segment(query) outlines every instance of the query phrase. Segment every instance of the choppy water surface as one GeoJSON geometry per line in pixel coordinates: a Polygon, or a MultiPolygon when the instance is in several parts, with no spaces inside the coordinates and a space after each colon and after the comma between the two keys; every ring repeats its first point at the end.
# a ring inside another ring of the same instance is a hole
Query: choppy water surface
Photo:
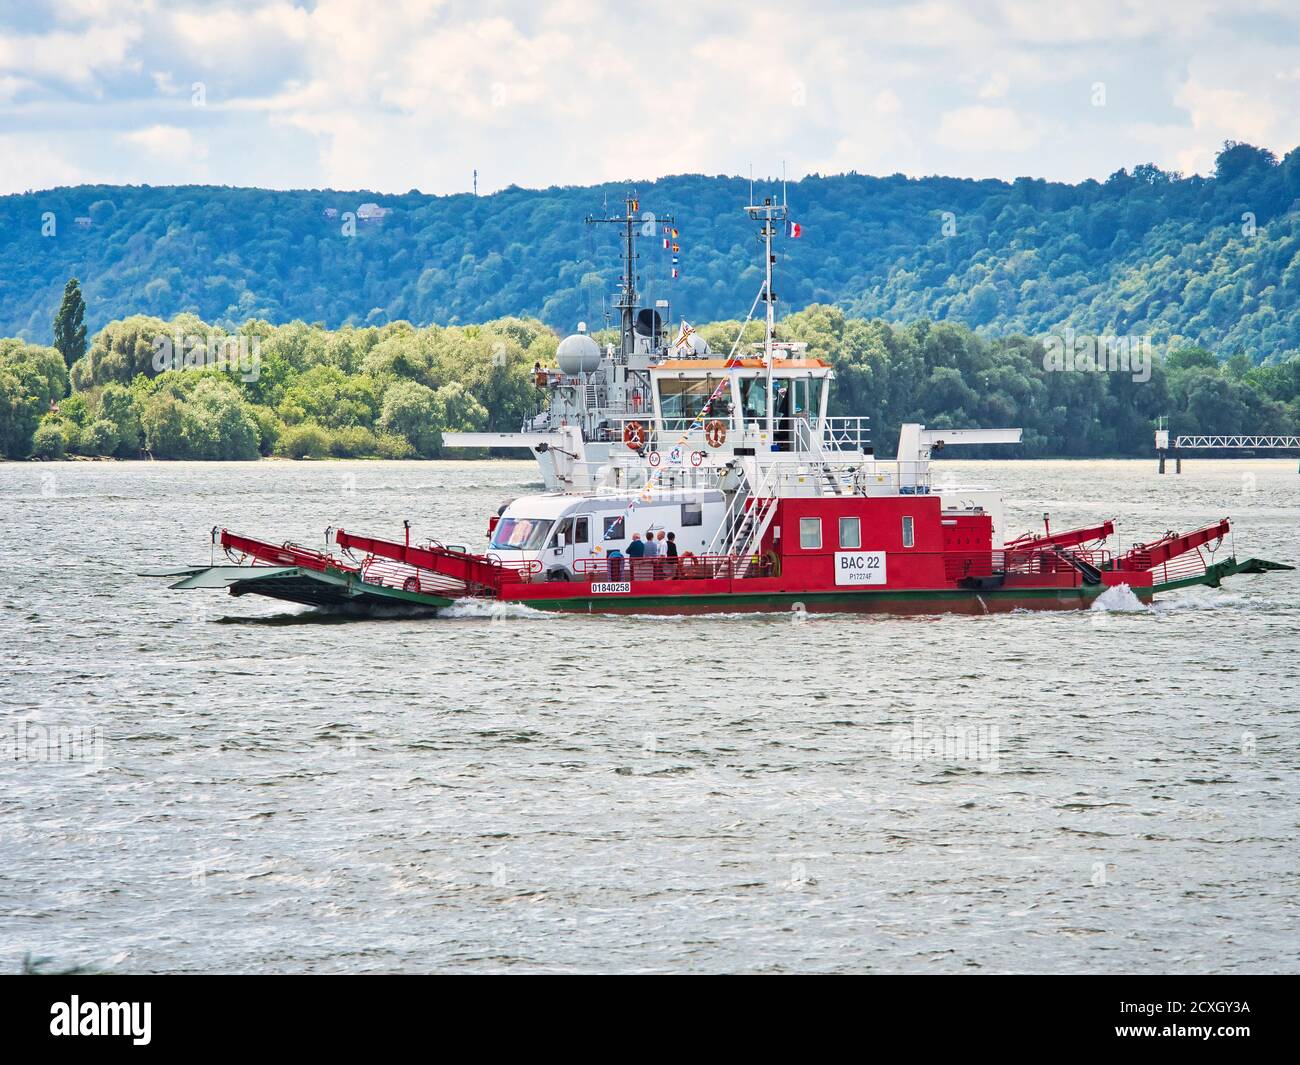
{"type": "MultiPolygon", "coordinates": [[[[1152,610],[918,618],[872,616],[628,618],[514,615],[338,621],[281,604],[215,592],[171,592],[138,572],[207,560],[212,525],[316,545],[328,524],[396,536],[408,516],[419,534],[481,544],[486,515],[534,480],[528,463],[135,464],[0,464],[0,708],[10,747],[0,771],[0,968],[15,971],[26,953],[127,972],[464,970],[631,971],[1297,971],[1297,770],[1300,766],[1300,578],[1291,572],[1172,594],[1152,610]],[[67,763],[14,752],[13,737],[40,727],[101,729],[101,757],[67,763]]],[[[1011,531],[1117,518],[1126,541],[1232,516],[1240,554],[1297,562],[1300,482],[1294,461],[1190,461],[1182,477],[1157,477],[1152,461],[944,463],[937,470],[1006,489],[1011,531]]]]}

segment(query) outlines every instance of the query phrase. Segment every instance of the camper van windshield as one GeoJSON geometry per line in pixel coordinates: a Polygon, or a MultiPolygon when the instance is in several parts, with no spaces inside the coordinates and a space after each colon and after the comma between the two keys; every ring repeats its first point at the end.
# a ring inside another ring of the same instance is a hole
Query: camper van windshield
{"type": "Polygon", "coordinates": [[[553,524],[552,520],[517,518],[503,518],[497,525],[491,544],[493,549],[522,550],[538,550],[542,547],[553,524]]]}

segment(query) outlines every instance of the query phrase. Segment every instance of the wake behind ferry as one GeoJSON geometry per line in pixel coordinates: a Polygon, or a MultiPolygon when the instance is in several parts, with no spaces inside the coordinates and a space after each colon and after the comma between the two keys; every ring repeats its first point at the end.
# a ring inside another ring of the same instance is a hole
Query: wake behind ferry
{"type": "Polygon", "coordinates": [[[765,340],[753,350],[740,351],[740,337],[725,356],[681,340],[656,360],[636,344],[635,287],[625,292],[623,365],[642,398],[633,409],[600,409],[600,430],[608,446],[593,457],[582,449],[585,433],[572,427],[557,490],[522,496],[486,518],[488,543],[481,552],[432,539],[414,540],[407,520],[398,539],[327,529],[327,550],[254,538],[222,528],[212,530],[229,562],[169,571],[179,589],[226,589],[233,595],[255,594],[315,607],[363,612],[394,605],[441,610],[461,600],[563,611],[660,614],[783,610],[930,613],[1084,608],[1108,589],[1125,585],[1144,604],[1162,592],[1194,585],[1216,586],[1228,575],[1294,568],[1256,558],[1215,557],[1231,530],[1228,518],[1189,532],[1167,532],[1146,543],[1118,546],[1112,521],[1073,530],[1026,532],[1008,539],[1000,495],[987,487],[933,484],[932,457],[949,446],[1017,444],[1019,428],[929,429],[919,424],[903,424],[894,460],[877,459],[863,418],[828,415],[834,370],[798,345],[776,341],[773,242],[787,220],[787,205],[769,200],[745,208],[759,228],[765,276],[750,313],[764,304],[765,340]]]}

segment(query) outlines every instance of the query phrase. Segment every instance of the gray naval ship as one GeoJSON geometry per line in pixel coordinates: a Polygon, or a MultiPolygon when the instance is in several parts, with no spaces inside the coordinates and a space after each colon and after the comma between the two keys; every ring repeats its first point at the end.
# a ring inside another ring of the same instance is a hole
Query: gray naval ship
{"type": "MultiPolygon", "coordinates": [[[[649,367],[665,359],[708,355],[708,345],[684,321],[673,336],[667,321],[670,309],[667,300],[657,300],[654,307],[642,307],[637,285],[637,233],[645,224],[635,192],[627,194],[622,215],[586,218],[588,224],[610,223],[621,227],[623,276],[612,306],[620,317],[620,344],[600,345],[582,323],[557,346],[556,368],[535,367],[534,375],[543,409],[514,432],[444,432],[444,447],[526,449],[534,455],[547,490],[583,491],[595,483],[598,470],[608,462],[613,448],[639,447],[638,429],[651,423],[654,416],[649,367]]],[[[661,226],[673,224],[671,216],[654,218],[656,237],[661,226]]]]}

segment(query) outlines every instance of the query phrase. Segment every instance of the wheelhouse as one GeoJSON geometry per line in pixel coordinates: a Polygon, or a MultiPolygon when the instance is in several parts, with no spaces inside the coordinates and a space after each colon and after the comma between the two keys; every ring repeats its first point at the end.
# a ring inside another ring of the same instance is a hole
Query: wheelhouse
{"type": "Polygon", "coordinates": [[[685,436],[687,446],[720,449],[729,441],[732,447],[787,451],[823,437],[828,425],[827,415],[833,371],[826,361],[802,356],[803,345],[786,345],[770,370],[762,357],[670,359],[651,368],[655,436],[650,445],[668,446],[685,436]]]}

